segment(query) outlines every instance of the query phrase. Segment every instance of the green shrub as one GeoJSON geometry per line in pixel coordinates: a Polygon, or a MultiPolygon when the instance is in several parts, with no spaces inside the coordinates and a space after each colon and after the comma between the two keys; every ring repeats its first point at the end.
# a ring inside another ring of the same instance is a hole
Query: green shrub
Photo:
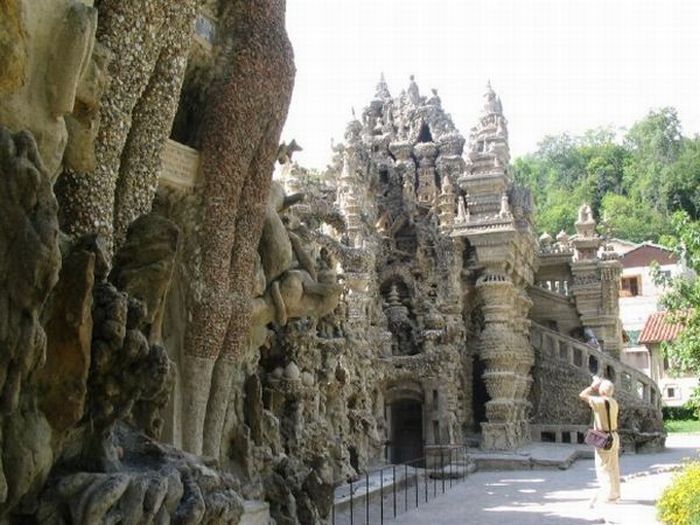
{"type": "Polygon", "coordinates": [[[700,387],[696,387],[693,391],[692,395],[689,399],[683,406],[691,410],[693,414],[695,419],[700,419],[700,387]]]}
{"type": "Polygon", "coordinates": [[[694,409],[686,403],[682,406],[666,406],[662,407],[662,411],[664,420],[684,420],[697,419],[694,409]]]}
{"type": "Polygon", "coordinates": [[[679,474],[675,476],[673,482],[664,491],[657,504],[659,518],[665,525],[700,525],[700,462],[696,461],[687,464],[679,474]]]}

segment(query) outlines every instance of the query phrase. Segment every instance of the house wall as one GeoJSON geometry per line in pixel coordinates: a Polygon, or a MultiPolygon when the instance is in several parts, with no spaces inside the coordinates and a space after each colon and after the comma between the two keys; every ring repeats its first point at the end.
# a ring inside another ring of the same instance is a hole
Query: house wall
{"type": "MultiPolygon", "coordinates": [[[[664,369],[664,362],[662,350],[658,344],[647,346],[636,344],[636,340],[643,328],[649,316],[660,309],[659,300],[665,291],[665,287],[654,282],[650,265],[623,267],[622,279],[635,276],[639,277],[639,296],[619,297],[620,315],[623,327],[632,340],[625,346],[621,360],[625,363],[638,369],[653,378],[657,383],[661,391],[663,404],[667,406],[681,406],[688,400],[693,390],[698,384],[698,377],[671,377],[672,373],[664,369]],[[673,396],[669,396],[671,388],[673,396]]],[[[686,271],[683,265],[679,263],[659,265],[659,271],[668,272],[670,277],[682,276],[686,271]]],[[[626,256],[623,260],[623,266],[627,266],[633,259],[626,256]]],[[[649,258],[640,253],[637,259],[644,260],[649,258]]]]}
{"type": "MultiPolygon", "coordinates": [[[[636,343],[637,338],[642,330],[648,317],[659,310],[659,300],[665,291],[663,285],[658,285],[654,282],[650,266],[623,268],[622,278],[639,276],[639,295],[630,297],[620,296],[619,301],[621,321],[624,329],[631,339],[625,346],[622,357],[624,363],[634,367],[653,377],[651,366],[651,359],[648,349],[644,346],[636,343]]],[[[679,263],[659,266],[660,271],[667,271],[671,277],[675,277],[683,273],[683,268],[679,263]]]]}

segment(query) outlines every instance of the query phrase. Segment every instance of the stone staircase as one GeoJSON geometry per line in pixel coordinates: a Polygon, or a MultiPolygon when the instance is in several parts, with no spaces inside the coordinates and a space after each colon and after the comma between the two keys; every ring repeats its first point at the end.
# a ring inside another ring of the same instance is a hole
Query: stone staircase
{"type": "MultiPolygon", "coordinates": [[[[661,407],[661,393],[655,382],[644,373],[623,363],[618,359],[598,349],[565,335],[533,322],[531,322],[531,343],[538,359],[543,361],[551,368],[559,368],[562,372],[562,377],[567,373],[577,373],[581,377],[595,374],[610,380],[615,384],[615,397],[620,400],[622,408],[620,433],[623,443],[627,442],[629,448],[639,448],[640,444],[650,443],[652,448],[662,447],[665,436],[663,430],[660,411],[661,407]],[[622,426],[626,410],[635,410],[641,414],[651,414],[650,421],[640,421],[637,427],[622,426]]],[[[547,441],[559,443],[582,443],[585,432],[589,425],[584,421],[573,421],[569,424],[549,424],[541,421],[531,424],[532,441],[547,441]]],[[[578,403],[578,397],[572,392],[562,402],[578,403]]]]}

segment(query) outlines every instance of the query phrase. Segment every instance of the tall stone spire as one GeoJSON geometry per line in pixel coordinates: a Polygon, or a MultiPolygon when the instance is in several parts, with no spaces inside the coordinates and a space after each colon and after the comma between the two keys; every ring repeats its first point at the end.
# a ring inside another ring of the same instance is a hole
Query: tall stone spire
{"type": "Polygon", "coordinates": [[[509,167],[510,157],[508,141],[507,121],[503,114],[502,102],[488,82],[480,118],[476,126],[471,130],[469,147],[467,155],[467,169],[459,181],[462,188],[470,197],[467,204],[475,219],[498,216],[502,208],[502,197],[508,190],[512,182],[509,167]]]}
{"type": "Polygon", "coordinates": [[[410,75],[410,80],[408,89],[407,93],[410,100],[414,105],[418,105],[420,102],[420,94],[418,86],[415,81],[414,75],[410,75]]]}
{"type": "Polygon", "coordinates": [[[388,100],[392,98],[383,72],[381,72],[380,79],[376,87],[375,99],[388,100]]]}

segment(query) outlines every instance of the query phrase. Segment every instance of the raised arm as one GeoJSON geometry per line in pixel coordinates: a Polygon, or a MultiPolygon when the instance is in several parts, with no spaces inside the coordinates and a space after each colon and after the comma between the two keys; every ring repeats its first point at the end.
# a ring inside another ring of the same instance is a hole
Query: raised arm
{"type": "Polygon", "coordinates": [[[596,394],[599,386],[601,382],[600,378],[596,376],[593,377],[593,382],[587,387],[579,393],[579,397],[583,400],[590,404],[591,396],[596,394]]]}

